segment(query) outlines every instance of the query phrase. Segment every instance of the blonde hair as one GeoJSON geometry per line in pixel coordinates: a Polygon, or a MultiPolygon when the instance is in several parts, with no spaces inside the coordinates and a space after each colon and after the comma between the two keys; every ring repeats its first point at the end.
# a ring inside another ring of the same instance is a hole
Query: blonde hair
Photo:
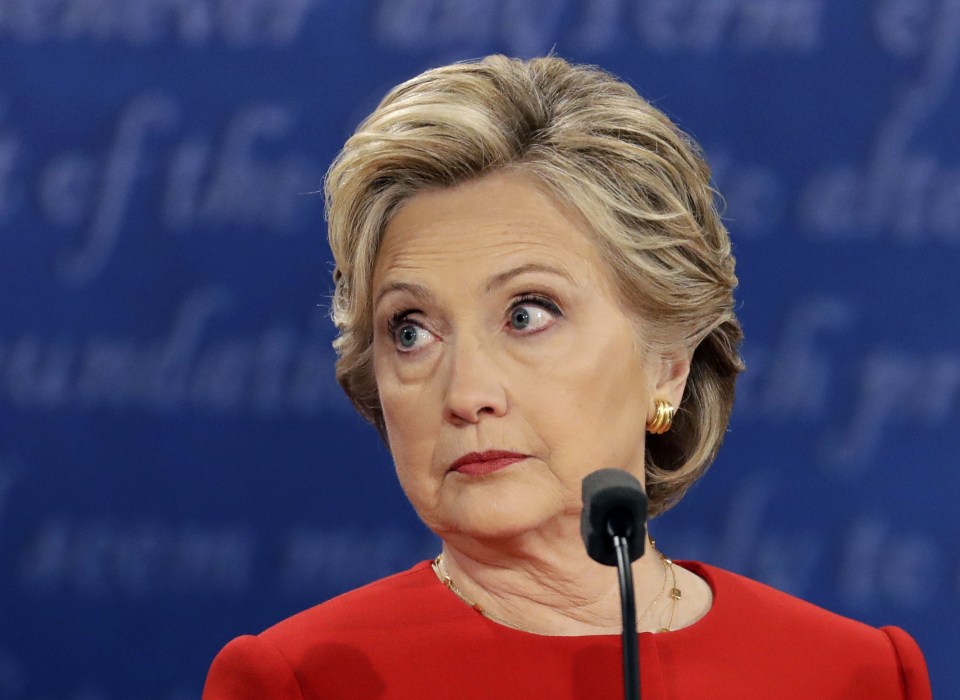
{"type": "Polygon", "coordinates": [[[354,133],[329,169],[325,183],[329,239],[335,262],[332,316],[339,333],[334,345],[338,354],[337,379],[360,413],[386,435],[372,362],[372,272],[385,226],[402,202],[427,188],[448,187],[509,166],[536,175],[558,200],[574,207],[589,223],[624,301],[661,347],[681,347],[694,351],[684,396],[669,433],[647,436],[646,483],[652,517],[673,506],[710,465],[722,441],[732,408],[736,376],[743,368],[738,348],[743,334],[733,308],[733,290],[737,284],[729,238],[717,212],[708,169],[696,144],[629,86],[595,67],[575,66],[555,56],[525,61],[494,55],[476,62],[460,63],[430,70],[394,88],[354,133]]]}

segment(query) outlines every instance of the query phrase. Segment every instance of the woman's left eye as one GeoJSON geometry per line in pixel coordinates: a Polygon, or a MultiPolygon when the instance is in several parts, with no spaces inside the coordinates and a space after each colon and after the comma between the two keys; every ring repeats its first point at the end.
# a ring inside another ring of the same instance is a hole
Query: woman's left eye
{"type": "Polygon", "coordinates": [[[509,324],[511,329],[520,332],[531,333],[546,329],[560,314],[560,310],[553,302],[543,298],[523,298],[517,300],[511,308],[509,314],[509,324]]]}

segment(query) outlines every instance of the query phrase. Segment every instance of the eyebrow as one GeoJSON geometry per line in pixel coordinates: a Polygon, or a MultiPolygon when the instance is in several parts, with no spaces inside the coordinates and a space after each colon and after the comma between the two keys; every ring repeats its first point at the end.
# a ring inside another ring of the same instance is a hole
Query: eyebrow
{"type": "Polygon", "coordinates": [[[387,284],[379,291],[374,301],[373,308],[377,307],[385,296],[393,292],[405,292],[409,294],[419,301],[426,301],[430,296],[426,288],[421,285],[415,283],[399,282],[400,281],[387,284]]]}
{"type": "Polygon", "coordinates": [[[551,274],[558,276],[566,280],[572,284],[575,284],[575,280],[563,269],[540,263],[528,263],[498,274],[489,279],[484,288],[485,292],[489,292],[504,285],[514,278],[523,274],[535,272],[551,274]]]}
{"type": "MultiPolygon", "coordinates": [[[[529,273],[546,273],[560,277],[575,285],[573,277],[563,269],[540,263],[527,263],[497,274],[490,278],[484,286],[484,291],[488,293],[503,286],[516,277],[529,273]]],[[[387,284],[378,292],[373,305],[375,309],[385,296],[394,292],[406,292],[419,301],[427,301],[431,295],[425,287],[417,283],[403,282],[398,281],[387,284]]]]}

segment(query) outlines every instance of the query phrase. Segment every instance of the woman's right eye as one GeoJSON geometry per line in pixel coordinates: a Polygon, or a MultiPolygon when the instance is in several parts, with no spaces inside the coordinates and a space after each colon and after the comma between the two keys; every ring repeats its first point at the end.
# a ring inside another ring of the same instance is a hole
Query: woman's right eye
{"type": "Polygon", "coordinates": [[[421,326],[408,320],[399,319],[390,323],[390,330],[397,350],[404,353],[409,353],[417,350],[430,342],[434,338],[433,334],[421,326]]]}

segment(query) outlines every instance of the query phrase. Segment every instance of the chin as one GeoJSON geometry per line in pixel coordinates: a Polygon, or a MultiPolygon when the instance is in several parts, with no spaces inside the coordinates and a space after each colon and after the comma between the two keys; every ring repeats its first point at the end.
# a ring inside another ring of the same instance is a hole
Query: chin
{"type": "Polygon", "coordinates": [[[461,517],[445,526],[446,533],[468,537],[477,541],[500,541],[516,539],[537,529],[537,524],[518,519],[511,521],[505,518],[461,517]]]}
{"type": "Polygon", "coordinates": [[[500,540],[513,538],[542,529],[563,513],[563,508],[543,493],[531,493],[528,489],[510,488],[471,488],[461,490],[445,503],[441,513],[443,522],[440,528],[447,533],[455,533],[479,540],[500,540]]]}

